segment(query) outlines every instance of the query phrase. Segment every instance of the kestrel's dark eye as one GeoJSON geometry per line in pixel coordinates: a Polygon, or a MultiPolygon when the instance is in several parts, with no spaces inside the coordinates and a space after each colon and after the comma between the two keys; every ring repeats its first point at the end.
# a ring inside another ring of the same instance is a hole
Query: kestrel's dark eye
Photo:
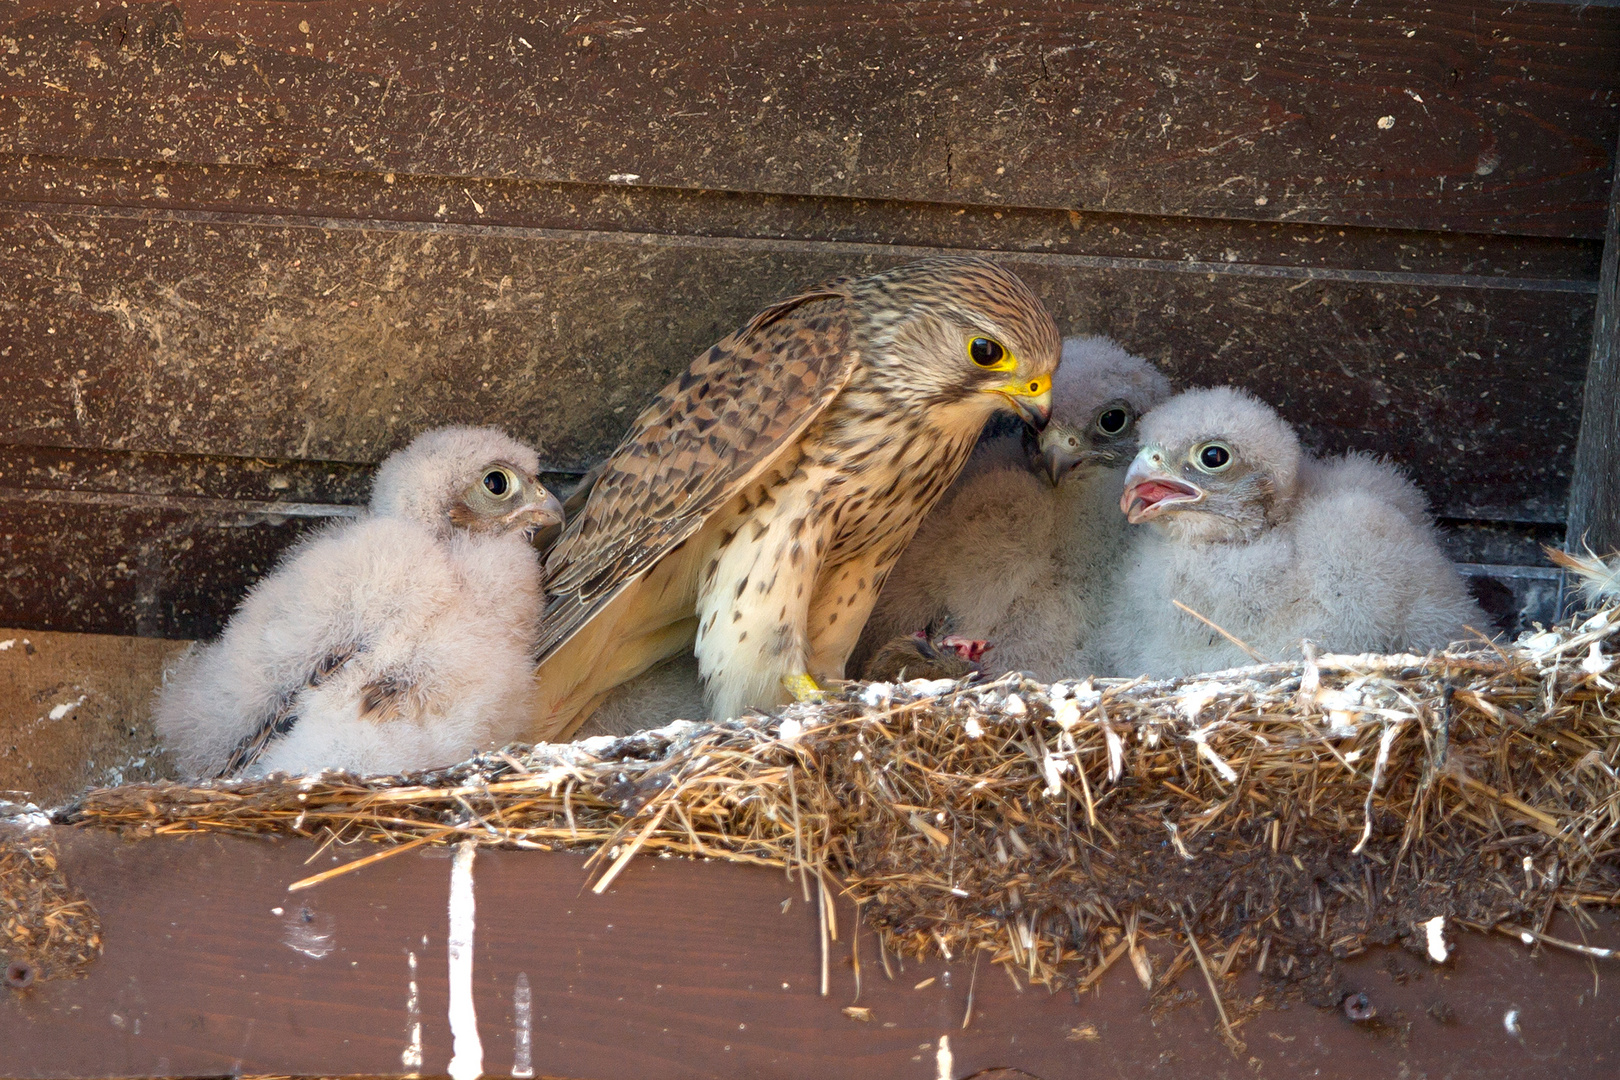
{"type": "Polygon", "coordinates": [[[490,468],[484,474],[481,482],[486,491],[498,499],[508,498],[516,488],[515,479],[508,470],[500,468],[490,468]]]}
{"type": "Polygon", "coordinates": [[[1228,447],[1220,443],[1209,443],[1200,448],[1197,452],[1196,461],[1201,468],[1208,472],[1217,472],[1227,467],[1230,463],[1232,455],[1228,447]]]}
{"type": "Polygon", "coordinates": [[[1097,428],[1106,435],[1117,435],[1124,431],[1129,423],[1129,415],[1125,409],[1116,407],[1108,409],[1101,413],[1097,420],[1097,428]]]}
{"type": "Polygon", "coordinates": [[[975,364],[982,367],[992,367],[1001,362],[1005,355],[1005,351],[1001,345],[994,340],[982,337],[974,337],[969,344],[970,357],[975,364]]]}

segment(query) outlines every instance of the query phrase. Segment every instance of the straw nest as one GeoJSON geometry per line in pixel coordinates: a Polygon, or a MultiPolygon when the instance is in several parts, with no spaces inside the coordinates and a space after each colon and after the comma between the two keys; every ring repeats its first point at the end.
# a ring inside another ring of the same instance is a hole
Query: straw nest
{"type": "MultiPolygon", "coordinates": [[[[0,828],[0,979],[13,989],[25,989],[37,981],[79,975],[100,955],[102,944],[99,919],[88,900],[68,883],[59,866],[56,847],[48,831],[37,827],[45,823],[42,815],[27,807],[18,817],[18,823],[0,828]]],[[[0,804],[1,812],[10,804],[0,804]]]]}
{"type": "Polygon", "coordinates": [[[1334,1003],[1333,963],[1377,943],[1399,943],[1441,960],[1451,926],[1499,931],[1604,957],[1609,953],[1546,934],[1549,918],[1560,909],[1591,926],[1586,908],[1620,902],[1620,689],[1620,603],[1502,649],[1492,645],[1431,655],[1326,655],[1167,681],[856,684],[823,702],[747,723],[678,724],[624,739],[510,749],[437,772],[365,779],[337,774],[203,785],[147,784],[91,792],[63,820],[163,834],[197,831],[274,832],[393,845],[309,880],[316,881],[421,844],[462,842],[546,849],[590,849],[599,892],[641,852],[667,852],[782,868],[810,894],[848,893],[889,952],[978,957],[1036,983],[1085,987],[1123,957],[1158,991],[1195,966],[1221,1004],[1238,970],[1260,969],[1268,992],[1334,1003]],[[1156,966],[1142,945],[1153,938],[1171,944],[1156,966]]]}

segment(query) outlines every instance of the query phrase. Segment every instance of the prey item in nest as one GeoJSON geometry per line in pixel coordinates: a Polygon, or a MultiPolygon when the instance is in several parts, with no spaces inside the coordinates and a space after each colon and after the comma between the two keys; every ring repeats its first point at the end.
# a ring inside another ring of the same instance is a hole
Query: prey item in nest
{"type": "MultiPolygon", "coordinates": [[[[69,884],[58,863],[58,853],[48,830],[30,826],[44,823],[43,816],[35,812],[8,820],[0,816],[0,981],[13,990],[25,990],[39,981],[79,976],[100,955],[102,944],[99,918],[87,898],[69,884]]],[[[0,805],[0,813],[12,807],[0,805]]]]}
{"type": "Polygon", "coordinates": [[[911,635],[897,637],[883,645],[867,664],[863,673],[866,679],[875,682],[892,682],[913,679],[962,679],[974,673],[985,654],[995,648],[990,642],[962,637],[951,633],[948,623],[938,623],[911,635]]]}
{"type": "Polygon", "coordinates": [[[1559,908],[1575,916],[1620,901],[1620,689],[1614,682],[1620,606],[1497,649],[1417,655],[1331,655],[1156,682],[1113,680],[1040,684],[1011,676],[983,685],[942,682],[859,686],[758,723],[682,724],[620,740],[506,751],[438,772],[364,780],[339,774],[200,786],[146,785],[92,792],[62,819],[167,833],[209,829],[272,831],[425,844],[463,840],[528,847],[596,847],[600,889],[644,851],[698,855],[784,868],[806,884],[840,882],[891,952],[987,955],[1023,981],[1088,986],[1125,954],[1159,993],[1195,963],[1218,996],[1251,964],[1268,982],[1268,994],[1338,1004],[1334,964],[1376,943],[1400,943],[1436,961],[1447,957],[1449,928],[1498,929],[1558,946],[1546,923],[1559,908]],[[1140,945],[1157,938],[1181,955],[1156,971],[1140,945]]]}

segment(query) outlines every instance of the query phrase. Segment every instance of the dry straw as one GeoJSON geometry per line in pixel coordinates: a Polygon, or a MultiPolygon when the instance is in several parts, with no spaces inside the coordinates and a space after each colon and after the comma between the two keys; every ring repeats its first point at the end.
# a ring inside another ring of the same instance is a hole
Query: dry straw
{"type": "Polygon", "coordinates": [[[681,725],[620,740],[513,749],[430,774],[362,779],[341,775],[186,786],[154,783],[93,792],[65,815],[69,821],[165,834],[199,831],[272,832],[395,845],[307,881],[312,883],[422,843],[474,842],[527,848],[591,849],[598,890],[653,851],[782,868],[831,919],[827,889],[842,889],[881,936],[885,953],[936,953],[1002,965],[1020,982],[1087,987],[1122,956],[1157,990],[1196,966],[1220,1000],[1240,971],[1259,967],[1271,992],[1332,1001],[1334,962],[1376,943],[1401,942],[1437,960],[1447,954],[1447,928],[1500,929],[1532,942],[1580,948],[1547,930],[1560,909],[1588,927],[1587,909],[1620,901],[1620,692],[1615,685],[1620,605],[1503,648],[1483,646],[1432,655],[1323,655],[1176,680],[871,684],[749,724],[681,725]],[[1157,966],[1142,944],[1167,942],[1176,960],[1157,966]]]}
{"type": "Polygon", "coordinates": [[[100,922],[89,901],[67,881],[59,866],[56,846],[49,831],[39,827],[41,816],[23,811],[16,823],[0,828],[0,982],[13,989],[26,989],[37,981],[75,976],[82,973],[100,954],[102,947],[100,922]]]}

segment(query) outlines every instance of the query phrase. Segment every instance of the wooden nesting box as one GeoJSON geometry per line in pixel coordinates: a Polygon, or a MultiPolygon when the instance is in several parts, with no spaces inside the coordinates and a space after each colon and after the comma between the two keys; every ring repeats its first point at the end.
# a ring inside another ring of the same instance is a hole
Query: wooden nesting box
{"type": "MultiPolygon", "coordinates": [[[[1482,600],[1505,629],[1558,612],[1561,585],[1538,544],[1620,545],[1620,331],[1616,311],[1616,146],[1620,125],[1620,6],[1445,0],[1421,8],[1382,0],[760,4],[666,0],[452,3],[16,0],[0,9],[0,628],[0,766],[0,785],[56,798],[82,784],[160,773],[144,707],[172,641],[214,634],[243,592],[299,534],[365,500],[370,466],[427,426],[494,423],[536,443],[559,484],[600,460],[656,388],[769,299],[834,273],[877,269],[945,249],[992,255],[1031,282],[1065,331],[1109,334],[1189,386],[1234,382],[1277,404],[1313,449],[1387,453],[1425,488],[1482,600]]],[[[395,978],[330,977],[267,937],[262,965],[251,920],[191,932],[237,900],[268,909],[295,847],[208,840],[129,849],[76,837],[64,843],[104,902],[134,911],[110,935],[106,970],[51,990],[49,1010],[0,1001],[0,1075],[399,1071],[400,1002],[339,1006],[395,978]],[[160,999],[177,1002],[159,1037],[132,1027],[160,999]],[[161,982],[173,970],[189,978],[218,1009],[161,982]],[[75,993],[97,1004],[96,1027],[74,1020],[75,993]],[[264,975],[266,997],[224,989],[264,975]]],[[[751,940],[783,890],[741,869],[659,867],[671,883],[603,914],[571,899],[578,866],[563,856],[492,855],[511,880],[488,895],[533,911],[508,927],[517,956],[566,914],[578,980],[622,988],[570,1010],[557,986],[530,975],[535,1016],[548,1007],[580,1036],[531,1047],[537,1075],[835,1075],[846,1074],[940,1075],[940,1036],[962,1017],[956,998],[891,1029],[852,1022],[818,997],[730,1018],[803,958],[751,940]],[[670,1006],[621,989],[661,979],[681,992],[670,1006]]],[[[1087,1055],[1167,1069],[1183,1049],[1127,1007],[1102,1045],[1051,1002],[1015,999],[999,974],[966,1063],[1018,1065],[1050,1078],[1087,1055]]],[[[389,890],[346,885],[344,919],[420,932],[443,912],[443,870],[388,912],[389,890]]],[[[1610,1019],[1524,1058],[1481,1056],[1478,1075],[1544,1067],[1550,1076],[1620,1040],[1610,1019]]],[[[1479,973],[1480,1023],[1498,1043],[1517,958],[1479,973]]],[[[421,1009],[442,1025],[442,926],[424,968],[421,1009]]],[[[1410,1054],[1369,1060],[1434,1063],[1457,1039],[1414,1031],[1410,1054]]],[[[1546,999],[1572,1008],[1590,976],[1571,961],[1546,999]]],[[[368,948],[397,962],[407,938],[378,930],[368,948]]],[[[429,1024],[425,1072],[444,1070],[443,1032],[429,1024]]],[[[1310,1058],[1325,1074],[1360,1075],[1343,1056],[1310,1058]]],[[[490,998],[509,1004],[515,971],[490,998]]]]}

